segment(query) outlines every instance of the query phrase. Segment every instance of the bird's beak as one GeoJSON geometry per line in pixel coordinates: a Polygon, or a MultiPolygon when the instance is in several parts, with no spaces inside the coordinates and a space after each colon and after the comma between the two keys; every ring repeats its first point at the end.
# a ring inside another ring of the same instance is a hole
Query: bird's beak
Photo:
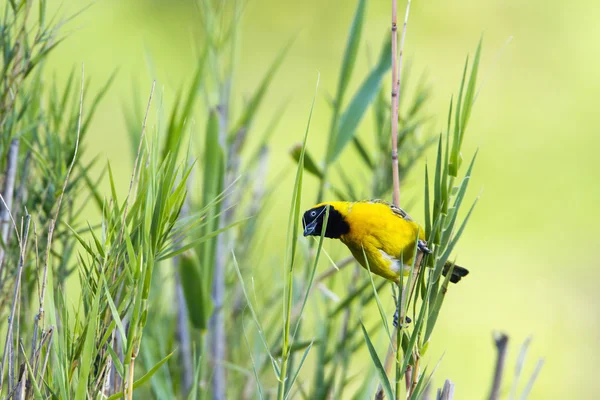
{"type": "Polygon", "coordinates": [[[315,231],[317,225],[317,221],[316,220],[312,222],[305,227],[303,234],[305,237],[313,234],[315,231]]]}

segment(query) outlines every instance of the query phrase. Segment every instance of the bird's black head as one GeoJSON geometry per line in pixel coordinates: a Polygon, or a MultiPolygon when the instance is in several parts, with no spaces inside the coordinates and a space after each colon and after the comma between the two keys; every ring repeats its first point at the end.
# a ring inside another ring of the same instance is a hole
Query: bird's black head
{"type": "MultiPolygon", "coordinates": [[[[323,226],[327,210],[327,204],[316,206],[304,212],[303,218],[304,236],[319,236],[322,234],[323,226]]],[[[332,238],[340,238],[341,235],[348,233],[350,229],[349,225],[345,220],[342,214],[337,210],[333,206],[329,205],[329,215],[327,225],[325,231],[325,237],[332,238]]]]}

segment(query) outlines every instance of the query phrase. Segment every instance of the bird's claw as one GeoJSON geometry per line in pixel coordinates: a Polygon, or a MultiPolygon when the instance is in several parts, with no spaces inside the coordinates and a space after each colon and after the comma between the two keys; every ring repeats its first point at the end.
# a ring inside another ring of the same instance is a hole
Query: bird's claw
{"type": "MultiPolygon", "coordinates": [[[[393,317],[393,323],[394,327],[398,328],[398,321],[399,319],[398,310],[396,310],[393,317]]],[[[412,322],[411,318],[407,316],[405,316],[404,319],[406,321],[403,321],[407,324],[412,322]]]]}
{"type": "Polygon", "coordinates": [[[424,253],[427,254],[431,254],[432,252],[427,246],[426,242],[422,240],[419,240],[418,243],[418,249],[424,253]]]}

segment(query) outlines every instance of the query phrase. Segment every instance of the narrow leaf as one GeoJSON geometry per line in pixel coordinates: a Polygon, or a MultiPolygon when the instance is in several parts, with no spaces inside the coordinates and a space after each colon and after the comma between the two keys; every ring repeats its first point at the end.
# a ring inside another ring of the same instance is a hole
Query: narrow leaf
{"type": "Polygon", "coordinates": [[[366,343],[372,360],[375,366],[376,371],[379,376],[380,381],[388,399],[395,399],[392,388],[384,368],[364,326],[364,325],[361,321],[361,326],[366,343]]]}

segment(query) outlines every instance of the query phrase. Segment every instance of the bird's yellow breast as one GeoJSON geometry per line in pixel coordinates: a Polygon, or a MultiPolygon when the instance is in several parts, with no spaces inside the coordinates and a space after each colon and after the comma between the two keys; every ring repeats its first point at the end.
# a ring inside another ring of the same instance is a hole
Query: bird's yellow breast
{"type": "Polygon", "coordinates": [[[348,233],[341,236],[340,240],[349,248],[353,255],[364,268],[368,268],[374,273],[390,280],[397,281],[405,265],[411,265],[414,253],[415,242],[417,235],[421,239],[425,239],[424,231],[416,222],[406,219],[394,212],[388,204],[373,202],[330,202],[332,206],[343,215],[350,228],[348,233]]]}

